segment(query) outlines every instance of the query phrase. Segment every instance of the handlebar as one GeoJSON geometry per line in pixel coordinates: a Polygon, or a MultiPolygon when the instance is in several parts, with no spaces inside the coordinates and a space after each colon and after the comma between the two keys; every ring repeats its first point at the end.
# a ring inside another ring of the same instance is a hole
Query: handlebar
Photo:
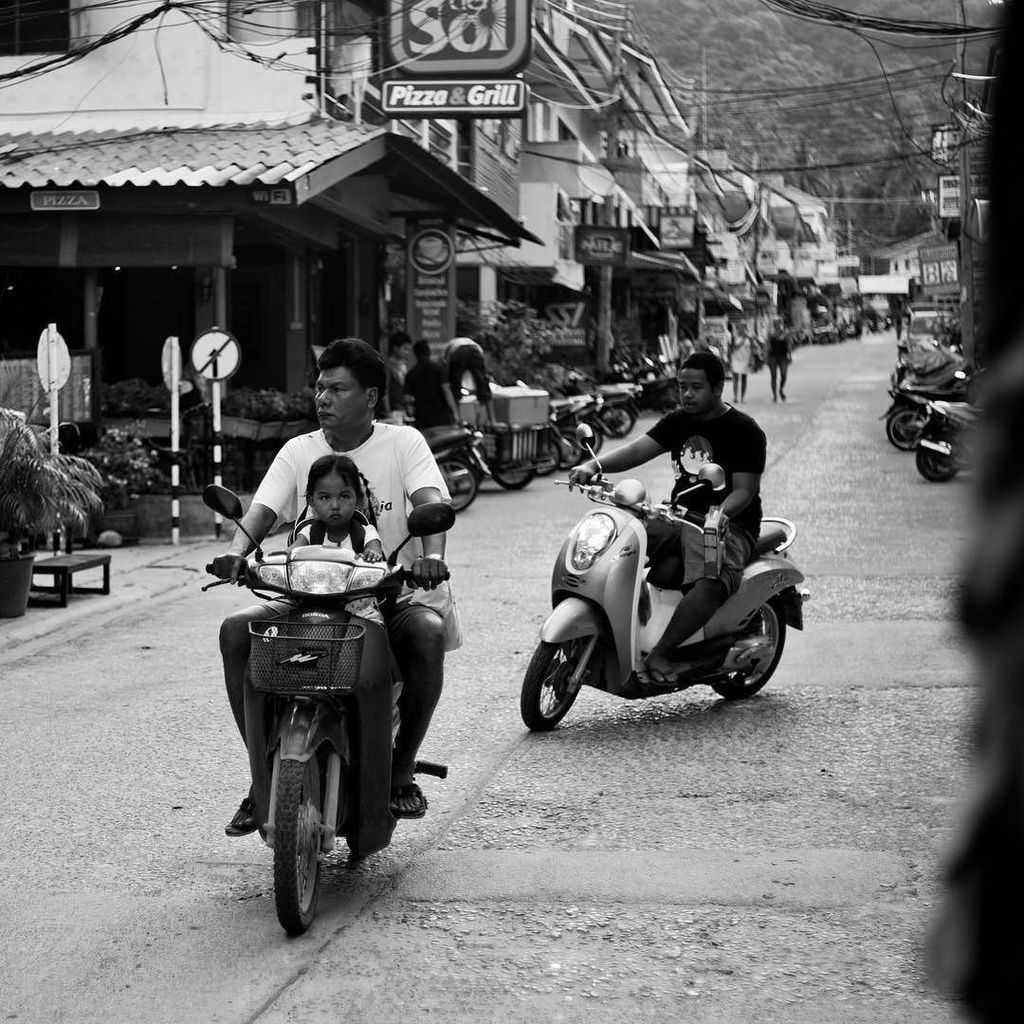
{"type": "Polygon", "coordinates": [[[660,503],[644,502],[629,504],[622,504],[612,501],[611,494],[615,486],[605,478],[601,477],[596,482],[589,484],[580,484],[565,480],[554,480],[555,486],[567,486],[571,489],[576,488],[590,500],[605,504],[614,504],[615,507],[630,511],[642,518],[661,520],[667,523],[688,525],[698,529],[703,529],[706,519],[705,515],[689,510],[682,509],[667,502],[660,503]]]}

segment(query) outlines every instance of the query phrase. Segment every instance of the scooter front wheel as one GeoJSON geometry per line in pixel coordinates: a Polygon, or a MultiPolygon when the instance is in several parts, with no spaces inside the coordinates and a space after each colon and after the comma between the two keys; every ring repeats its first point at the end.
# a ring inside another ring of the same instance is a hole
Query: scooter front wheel
{"type": "Polygon", "coordinates": [[[280,765],[274,813],[274,879],[276,908],[279,921],[289,935],[299,935],[306,931],[314,918],[319,886],[322,812],[320,773],[317,757],[314,753],[306,763],[282,758],[280,765]]]}
{"type": "Polygon", "coordinates": [[[914,450],[917,440],[926,421],[926,417],[915,409],[903,408],[889,415],[886,420],[886,435],[890,443],[901,450],[908,451],[914,450]]]}
{"type": "Polygon", "coordinates": [[[549,731],[556,727],[574,703],[579,690],[570,690],[568,684],[577,667],[578,660],[586,648],[588,638],[578,638],[558,644],[543,641],[539,642],[525,674],[521,690],[520,708],[523,721],[531,731],[549,731]]]}
{"type": "Polygon", "coordinates": [[[772,601],[761,606],[751,621],[747,630],[741,639],[771,642],[772,652],[770,658],[765,654],[748,675],[738,671],[730,677],[711,684],[713,690],[728,701],[747,698],[758,692],[771,678],[781,658],[785,645],[787,625],[782,608],[776,602],[772,601]]]}

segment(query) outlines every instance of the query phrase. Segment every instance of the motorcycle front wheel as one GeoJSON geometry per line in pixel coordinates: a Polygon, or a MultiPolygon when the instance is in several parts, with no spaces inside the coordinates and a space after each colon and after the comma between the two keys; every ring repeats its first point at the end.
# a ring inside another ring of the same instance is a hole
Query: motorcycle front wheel
{"type": "Polygon", "coordinates": [[[730,677],[711,684],[713,690],[727,700],[737,700],[750,697],[764,687],[774,673],[781,658],[785,645],[787,624],[780,606],[772,601],[758,608],[742,639],[769,639],[773,645],[773,653],[769,660],[761,662],[748,676],[738,671],[730,677]]]}
{"type": "Polygon", "coordinates": [[[886,435],[891,444],[901,450],[910,451],[914,449],[925,422],[925,416],[914,409],[907,408],[897,410],[886,418],[886,435]]]}
{"type": "Polygon", "coordinates": [[[299,935],[306,931],[314,918],[319,886],[322,806],[319,763],[316,754],[304,763],[288,759],[281,759],[274,813],[274,883],[276,908],[279,922],[289,935],[299,935]]]}
{"type": "Polygon", "coordinates": [[[584,637],[555,644],[540,640],[525,674],[521,690],[520,709],[523,722],[532,731],[548,731],[554,729],[573,705],[579,691],[569,692],[567,685],[577,666],[577,661],[585,649],[589,639],[584,637]]]}
{"type": "Polygon", "coordinates": [[[609,438],[618,439],[624,438],[633,428],[637,419],[636,415],[627,405],[605,407],[600,413],[599,420],[603,430],[609,438]]]}
{"type": "Polygon", "coordinates": [[[930,482],[947,482],[956,476],[957,470],[952,457],[919,445],[916,452],[916,466],[921,475],[930,482]]]}
{"type": "Polygon", "coordinates": [[[458,514],[470,506],[477,496],[479,485],[475,469],[468,458],[453,452],[438,459],[438,464],[450,493],[452,509],[458,514]]]}

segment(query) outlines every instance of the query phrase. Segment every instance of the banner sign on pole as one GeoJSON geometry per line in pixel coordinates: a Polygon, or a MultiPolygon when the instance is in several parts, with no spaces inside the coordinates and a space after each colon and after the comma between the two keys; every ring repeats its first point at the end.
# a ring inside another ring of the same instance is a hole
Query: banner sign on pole
{"type": "Polygon", "coordinates": [[[389,0],[388,25],[388,41],[392,64],[400,67],[405,77],[455,76],[492,76],[510,75],[524,68],[530,57],[532,38],[532,0],[389,0]]]}
{"type": "Polygon", "coordinates": [[[660,221],[660,240],[662,248],[666,250],[679,250],[692,248],[694,241],[695,214],[690,213],[686,214],[662,214],[660,221]]]}
{"type": "Polygon", "coordinates": [[[413,338],[423,338],[435,352],[455,336],[456,288],[456,239],[453,225],[440,223],[428,224],[410,224],[408,232],[407,267],[407,331],[413,338]]]}
{"type": "Polygon", "coordinates": [[[938,216],[942,219],[960,218],[960,175],[939,175],[938,180],[938,216]]]}
{"type": "Polygon", "coordinates": [[[585,265],[612,266],[627,266],[630,250],[630,236],[627,228],[586,225],[578,225],[575,230],[575,261],[585,265]]]}

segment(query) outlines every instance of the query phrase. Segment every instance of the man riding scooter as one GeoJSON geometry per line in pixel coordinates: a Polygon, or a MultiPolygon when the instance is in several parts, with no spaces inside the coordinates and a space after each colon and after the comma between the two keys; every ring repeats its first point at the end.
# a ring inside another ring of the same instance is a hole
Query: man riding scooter
{"type": "MultiPolygon", "coordinates": [[[[450,498],[443,477],[423,437],[415,428],[375,421],[375,411],[387,385],[384,358],[361,339],[334,340],[320,356],[315,405],[321,429],[288,441],[275,458],[241,522],[247,533],[238,530],[227,551],[213,560],[213,571],[218,577],[236,579],[244,572],[245,556],[253,547],[248,536],[261,543],[275,523],[301,520],[310,465],[319,457],[331,453],[349,455],[363,475],[370,506],[361,510],[377,529],[387,553],[398,547],[407,536],[407,509],[450,498]]],[[[391,812],[395,817],[418,818],[425,814],[428,802],[414,779],[416,757],[441,694],[445,648],[444,600],[434,601],[420,589],[401,596],[386,626],[391,644],[405,683],[398,704],[401,720],[392,763],[391,812]]],[[[226,618],[221,628],[220,641],[228,696],[239,731],[245,740],[244,695],[250,623],[281,613],[280,601],[248,607],[226,618]]],[[[400,560],[417,586],[433,592],[450,576],[444,560],[445,534],[423,537],[421,545],[405,547],[400,560]]],[[[247,835],[258,828],[253,801],[247,796],[225,830],[231,836],[247,835]]]]}
{"type": "Polygon", "coordinates": [[[696,482],[699,468],[710,461],[723,466],[727,480],[720,505],[713,509],[707,488],[683,496],[680,502],[692,511],[720,516],[726,522],[725,545],[721,574],[716,578],[703,578],[703,552],[692,539],[694,531],[679,532],[679,528],[657,521],[648,524],[650,561],[654,562],[682,551],[687,589],[664,633],[645,658],[646,675],[638,673],[645,682],[670,686],[676,672],[670,655],[675,648],[708,622],[740,584],[743,570],[752,558],[761,523],[760,481],[766,461],[766,435],[752,418],[722,401],[725,375],[721,361],[711,352],[694,352],[683,361],[676,377],[680,407],[664,416],[647,434],[604,455],[600,467],[594,459],[583,463],[568,474],[572,484],[586,484],[601,472],[617,473],[633,469],[666,452],[670,452],[676,476],[672,500],[696,482]]]}

